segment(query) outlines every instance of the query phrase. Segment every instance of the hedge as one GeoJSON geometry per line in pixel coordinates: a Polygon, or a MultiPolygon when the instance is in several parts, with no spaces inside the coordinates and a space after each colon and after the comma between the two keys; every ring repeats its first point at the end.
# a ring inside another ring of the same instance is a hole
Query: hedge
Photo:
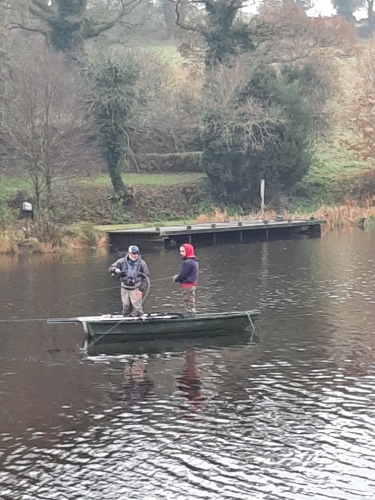
{"type": "Polygon", "coordinates": [[[181,173],[192,172],[202,172],[202,168],[200,162],[201,156],[201,152],[189,152],[187,153],[154,154],[137,155],[136,159],[138,166],[138,170],[141,172],[177,172],[181,173]]]}

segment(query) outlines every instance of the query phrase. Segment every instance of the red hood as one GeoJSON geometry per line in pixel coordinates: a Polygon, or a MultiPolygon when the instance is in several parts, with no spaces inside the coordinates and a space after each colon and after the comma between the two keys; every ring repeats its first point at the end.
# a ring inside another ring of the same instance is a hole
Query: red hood
{"type": "Polygon", "coordinates": [[[186,257],[184,258],[193,258],[195,257],[194,252],[194,248],[191,244],[187,243],[182,245],[184,247],[186,251],[186,257]]]}

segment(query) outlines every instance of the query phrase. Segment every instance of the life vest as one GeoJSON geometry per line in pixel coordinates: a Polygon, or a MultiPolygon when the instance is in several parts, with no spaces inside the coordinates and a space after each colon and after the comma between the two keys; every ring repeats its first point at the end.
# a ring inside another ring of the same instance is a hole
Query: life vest
{"type": "Polygon", "coordinates": [[[134,286],[135,283],[138,276],[138,274],[141,262],[140,258],[137,259],[137,261],[131,261],[133,260],[127,258],[126,261],[127,268],[126,271],[126,284],[131,285],[129,286],[134,286]]]}

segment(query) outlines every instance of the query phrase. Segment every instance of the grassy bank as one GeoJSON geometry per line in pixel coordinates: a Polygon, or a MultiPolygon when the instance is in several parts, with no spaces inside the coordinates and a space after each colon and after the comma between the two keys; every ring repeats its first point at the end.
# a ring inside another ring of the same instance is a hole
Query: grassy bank
{"type": "MultiPolygon", "coordinates": [[[[88,178],[64,177],[55,178],[53,182],[52,197],[53,214],[54,222],[60,225],[73,225],[77,223],[100,224],[133,223],[193,219],[201,212],[210,208],[205,192],[204,185],[205,176],[199,173],[169,174],[138,174],[128,173],[123,175],[124,184],[133,188],[133,198],[131,203],[124,205],[113,197],[113,190],[108,175],[100,175],[88,178]]],[[[16,179],[2,175],[0,181],[2,198],[5,203],[12,207],[15,217],[19,211],[22,197],[29,198],[33,203],[32,189],[29,183],[23,179],[16,179]]]]}
{"type": "MultiPolygon", "coordinates": [[[[17,220],[23,196],[33,202],[31,185],[24,179],[18,179],[3,175],[0,176],[0,194],[4,203],[3,207],[8,216],[0,236],[0,253],[5,254],[15,253],[19,251],[46,252],[66,251],[87,247],[100,247],[106,244],[106,235],[101,229],[111,224],[117,224],[119,228],[126,224],[130,227],[139,227],[143,225],[170,224],[174,221],[181,223],[192,221],[203,211],[210,208],[210,204],[206,202],[204,188],[204,175],[199,173],[169,174],[141,174],[125,173],[122,178],[125,184],[132,187],[134,195],[132,204],[125,206],[113,199],[112,186],[107,175],[101,175],[91,178],[55,178],[53,185],[53,214],[48,214],[46,220],[40,223],[46,225],[49,233],[40,239],[40,227],[36,231],[36,220],[32,226],[32,238],[25,243],[21,222],[17,220]]],[[[2,222],[2,212],[0,206],[0,227],[2,222]]]]}
{"type": "MultiPolygon", "coordinates": [[[[61,228],[61,235],[58,246],[47,243],[40,243],[34,238],[27,242],[23,238],[22,230],[9,229],[0,233],[0,254],[12,254],[24,251],[35,253],[51,253],[55,252],[70,253],[78,249],[91,248],[106,248],[107,242],[106,232],[110,230],[131,229],[153,226],[161,227],[167,225],[182,225],[190,223],[221,222],[239,221],[249,219],[261,219],[260,213],[250,213],[245,215],[229,213],[225,210],[217,209],[208,213],[203,213],[194,218],[181,220],[155,221],[151,223],[131,223],[107,225],[94,225],[82,223],[61,228]]],[[[366,207],[360,206],[353,202],[347,204],[334,206],[328,206],[324,205],[314,212],[290,212],[284,211],[282,215],[287,219],[307,219],[311,216],[321,219],[325,219],[328,223],[323,226],[323,231],[328,232],[333,229],[358,226],[364,229],[375,229],[375,207],[371,206],[366,207]]],[[[268,220],[274,219],[278,214],[273,211],[265,211],[264,218],[268,220]]]]}
{"type": "MultiPolygon", "coordinates": [[[[184,185],[195,184],[200,182],[205,179],[205,175],[201,173],[176,173],[166,174],[162,173],[158,174],[128,173],[123,173],[122,178],[124,184],[133,187],[149,186],[154,187],[163,186],[184,185]]],[[[8,197],[15,195],[19,191],[23,191],[32,196],[32,187],[29,179],[9,176],[4,174],[0,174],[0,180],[1,192],[8,197]]],[[[75,178],[73,182],[84,187],[91,186],[106,186],[111,187],[111,183],[108,174],[103,174],[85,178],[75,178]]],[[[72,178],[57,177],[54,181],[55,184],[68,182],[72,183],[72,178]]]]}
{"type": "MultiPolygon", "coordinates": [[[[124,183],[134,188],[134,199],[131,206],[123,206],[114,202],[111,185],[107,175],[102,175],[88,179],[56,179],[54,187],[54,242],[50,243],[47,238],[42,244],[35,238],[26,245],[28,250],[35,252],[69,252],[78,248],[101,248],[106,246],[106,230],[111,229],[131,229],[144,227],[205,222],[220,222],[249,219],[261,219],[260,213],[238,214],[237,208],[215,209],[209,201],[204,185],[204,175],[195,173],[183,174],[138,174],[128,173],[123,176],[124,183]]],[[[296,197],[291,200],[288,209],[266,212],[265,217],[270,220],[279,214],[291,219],[315,217],[327,220],[326,230],[339,227],[359,225],[363,227],[372,227],[375,219],[375,204],[371,196],[367,195],[361,202],[349,198],[343,203],[325,203],[318,197],[296,197]]],[[[16,204],[13,221],[0,232],[0,253],[16,253],[25,247],[23,234],[20,223],[16,219],[19,208],[16,204]]],[[[29,193],[30,185],[24,180],[0,176],[1,192],[9,202],[14,203],[17,193],[22,190],[29,193]]],[[[372,172],[364,174],[362,170],[354,182],[350,182],[351,188],[359,190],[375,183],[372,178],[372,172]]]]}
{"type": "Polygon", "coordinates": [[[95,230],[99,231],[104,231],[113,230],[111,231],[126,229],[139,229],[151,227],[175,226],[196,223],[199,217],[197,218],[190,218],[178,220],[163,221],[159,221],[139,223],[114,224],[108,225],[97,225],[93,226],[95,230]]]}
{"type": "MultiPolygon", "coordinates": [[[[200,173],[163,174],[165,173],[155,174],[131,173],[126,173],[122,175],[122,179],[125,185],[133,187],[140,187],[144,186],[155,187],[166,186],[185,185],[189,185],[198,183],[205,179],[205,175],[200,173]]],[[[101,175],[93,178],[80,180],[80,183],[84,186],[94,185],[95,186],[111,186],[110,180],[107,174],[101,175]]]]}

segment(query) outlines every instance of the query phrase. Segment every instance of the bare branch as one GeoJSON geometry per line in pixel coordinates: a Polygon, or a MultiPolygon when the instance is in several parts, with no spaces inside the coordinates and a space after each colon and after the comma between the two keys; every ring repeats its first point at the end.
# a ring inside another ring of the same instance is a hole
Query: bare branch
{"type": "Polygon", "coordinates": [[[13,65],[11,73],[12,78],[0,101],[0,108],[3,116],[2,127],[2,136],[0,146],[22,175],[29,177],[34,188],[37,208],[41,207],[44,202],[49,210],[54,179],[62,174],[66,165],[79,169],[83,165],[91,163],[89,142],[90,122],[85,114],[80,84],[75,75],[67,72],[62,59],[54,54],[52,58],[47,51],[40,54],[28,55],[28,61],[18,61],[13,65]]]}
{"type": "Polygon", "coordinates": [[[180,8],[181,0],[177,0],[175,4],[176,20],[176,25],[185,30],[198,33],[204,35],[206,31],[202,28],[195,27],[181,22],[180,19],[180,8]]]}
{"type": "Polygon", "coordinates": [[[220,64],[213,68],[207,78],[203,105],[204,109],[215,111],[205,123],[205,127],[209,129],[222,138],[229,151],[233,148],[233,138],[236,139],[237,148],[244,152],[249,150],[253,151],[263,149],[266,143],[272,138],[275,124],[279,124],[283,121],[272,109],[268,110],[264,108],[252,98],[247,98],[242,101],[238,100],[249,81],[252,69],[245,58],[238,58],[231,63],[230,67],[220,64]]]}
{"type": "Polygon", "coordinates": [[[17,22],[13,21],[10,25],[8,29],[10,30],[17,29],[21,29],[25,31],[30,32],[38,33],[42,35],[47,38],[48,36],[48,32],[39,28],[33,28],[17,22]]]}
{"type": "Polygon", "coordinates": [[[142,0],[130,0],[125,3],[124,0],[120,0],[121,4],[121,9],[117,16],[112,20],[105,23],[93,23],[92,21],[86,20],[84,31],[84,38],[88,39],[90,38],[94,38],[107,31],[113,28],[117,24],[121,23],[124,16],[128,15],[140,4],[142,0]]]}

